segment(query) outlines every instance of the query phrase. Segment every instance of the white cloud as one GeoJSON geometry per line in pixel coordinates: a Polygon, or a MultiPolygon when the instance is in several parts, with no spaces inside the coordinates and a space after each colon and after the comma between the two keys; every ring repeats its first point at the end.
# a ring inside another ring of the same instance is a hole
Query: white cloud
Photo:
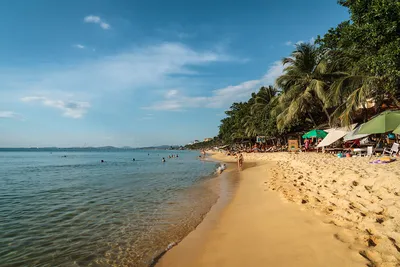
{"type": "Polygon", "coordinates": [[[275,85],[275,81],[279,76],[283,74],[284,68],[284,67],[281,61],[274,61],[270,66],[267,72],[262,78],[262,83],[265,85],[275,85]]]}
{"type": "Polygon", "coordinates": [[[205,66],[217,62],[237,61],[237,59],[222,53],[216,53],[212,51],[196,51],[180,43],[161,43],[156,45],[141,47],[136,47],[125,52],[110,56],[105,56],[75,64],[61,65],[54,65],[50,68],[43,68],[39,66],[34,69],[19,69],[12,72],[3,68],[0,73],[0,86],[10,88],[9,92],[17,90],[24,91],[21,96],[34,94],[48,96],[49,94],[57,99],[65,99],[65,93],[81,96],[83,94],[97,97],[105,92],[110,92],[121,90],[131,90],[163,86],[169,88],[178,88],[183,83],[198,73],[197,67],[205,66]],[[57,91],[62,96],[53,96],[57,91]]]}
{"type": "MultiPolygon", "coordinates": [[[[82,117],[89,108],[89,103],[97,103],[104,106],[109,100],[118,101],[113,96],[124,94],[123,91],[134,91],[139,90],[145,96],[155,93],[155,88],[171,88],[170,92],[165,91],[162,100],[169,100],[161,103],[153,109],[166,110],[179,110],[183,106],[179,100],[180,92],[184,95],[186,91],[185,86],[190,84],[192,88],[204,88],[202,80],[198,76],[201,68],[217,62],[241,62],[240,59],[224,54],[223,51],[218,52],[207,50],[194,50],[180,43],[160,43],[151,46],[135,47],[127,51],[108,56],[101,56],[78,63],[71,63],[67,65],[38,66],[34,68],[13,70],[7,69],[0,69],[0,88],[8,88],[7,92],[2,92],[0,99],[21,99],[27,102],[35,102],[58,109],[66,116],[75,118],[82,117]],[[87,102],[69,101],[77,99],[83,100],[87,102]]],[[[189,97],[187,106],[195,106],[197,100],[205,103],[206,97],[195,98],[189,97]]],[[[119,108],[116,101],[106,107],[110,112],[119,108]]]]}
{"type": "Polygon", "coordinates": [[[211,108],[226,108],[235,101],[245,101],[249,99],[252,92],[257,91],[262,85],[274,85],[276,78],[282,74],[284,67],[280,61],[275,61],[270,67],[265,75],[261,79],[246,81],[236,85],[232,85],[219,89],[213,90],[210,96],[199,96],[193,97],[180,94],[178,90],[168,90],[164,96],[164,100],[156,102],[152,105],[144,108],[146,109],[176,111],[181,111],[187,108],[198,108],[202,107],[211,108]]]}
{"type": "Polygon", "coordinates": [[[166,95],[165,93],[165,98],[171,98],[178,94],[178,90],[174,90],[176,89],[167,91],[166,95]]]}
{"type": "Polygon", "coordinates": [[[103,22],[101,22],[100,25],[100,27],[107,30],[108,28],[109,30],[111,26],[110,25],[110,24],[103,22]]]}
{"type": "Polygon", "coordinates": [[[90,23],[100,23],[101,21],[100,17],[91,15],[87,16],[84,19],[85,22],[90,23]]]}
{"type": "Polygon", "coordinates": [[[40,96],[29,96],[21,98],[21,101],[26,102],[33,102],[37,101],[42,103],[43,105],[59,109],[62,111],[64,116],[74,118],[81,118],[87,111],[87,110],[90,106],[91,105],[87,102],[68,101],[58,100],[53,100],[46,97],[40,96]]]}
{"type": "Polygon", "coordinates": [[[0,119],[10,118],[11,119],[23,119],[23,117],[19,114],[12,111],[0,111],[0,119]]]}
{"type": "MultiPolygon", "coordinates": [[[[313,37],[311,37],[307,42],[311,44],[314,44],[315,42],[315,38],[313,37]]],[[[304,43],[306,42],[302,40],[301,40],[300,40],[294,45],[298,45],[304,43]]]]}
{"type": "Polygon", "coordinates": [[[107,23],[98,16],[91,15],[84,17],[84,22],[88,23],[92,23],[100,25],[100,27],[106,30],[110,29],[111,28],[110,24],[107,23]]]}
{"type": "Polygon", "coordinates": [[[294,44],[290,41],[289,41],[285,42],[286,47],[287,46],[290,46],[294,44]]]}
{"type": "Polygon", "coordinates": [[[79,44],[76,44],[72,46],[75,48],[82,49],[83,49],[87,48],[83,45],[79,44]]]}
{"type": "Polygon", "coordinates": [[[261,80],[249,80],[251,81],[246,81],[234,86],[231,85],[224,88],[215,90],[212,92],[212,96],[208,98],[206,105],[207,107],[216,108],[220,108],[230,104],[236,101],[247,100],[250,96],[251,92],[253,92],[261,86],[261,80]]]}

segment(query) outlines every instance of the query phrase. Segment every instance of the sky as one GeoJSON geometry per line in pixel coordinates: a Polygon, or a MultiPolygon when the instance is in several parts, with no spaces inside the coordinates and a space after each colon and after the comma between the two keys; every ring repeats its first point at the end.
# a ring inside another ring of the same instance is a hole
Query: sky
{"type": "Polygon", "coordinates": [[[284,71],[280,60],[292,52],[295,44],[301,42],[312,42],[315,38],[349,17],[347,10],[337,4],[335,0],[283,0],[279,1],[261,0],[238,1],[212,0],[151,0],[147,1],[127,0],[37,0],[33,1],[13,0],[1,0],[0,5],[0,33],[1,37],[0,48],[0,147],[89,146],[130,146],[134,147],[173,144],[185,144],[191,141],[217,135],[220,121],[233,102],[245,101],[262,86],[273,85],[276,77],[284,71]]]}

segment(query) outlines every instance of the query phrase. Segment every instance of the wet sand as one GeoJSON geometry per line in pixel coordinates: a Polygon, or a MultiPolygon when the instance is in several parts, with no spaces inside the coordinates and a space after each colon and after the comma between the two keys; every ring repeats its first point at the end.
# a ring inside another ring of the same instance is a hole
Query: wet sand
{"type": "MultiPolygon", "coordinates": [[[[335,225],[324,223],[325,217],[303,209],[297,205],[283,200],[281,196],[269,187],[269,182],[280,173],[278,164],[270,161],[257,161],[251,162],[247,159],[245,169],[240,174],[240,182],[238,188],[229,204],[221,210],[212,210],[201,224],[180,243],[164,255],[156,266],[223,266],[355,266],[366,266],[367,262],[359,253],[358,248],[349,249],[349,244],[343,240],[348,233],[335,225]]],[[[233,161],[233,158],[214,155],[214,158],[225,161],[233,161]]]]}

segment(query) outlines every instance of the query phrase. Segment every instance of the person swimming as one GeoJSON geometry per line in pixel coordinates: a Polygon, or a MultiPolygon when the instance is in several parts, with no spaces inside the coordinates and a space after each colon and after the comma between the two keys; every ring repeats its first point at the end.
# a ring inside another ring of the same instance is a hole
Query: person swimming
{"type": "Polygon", "coordinates": [[[135,161],[135,158],[133,158],[132,161],[135,161]]]}
{"type": "Polygon", "coordinates": [[[162,161],[162,162],[166,162],[165,158],[163,156],[162,161]]]}
{"type": "Polygon", "coordinates": [[[102,160],[101,159],[101,163],[104,163],[106,161],[102,160]]]}
{"type": "Polygon", "coordinates": [[[217,173],[220,174],[226,169],[226,164],[221,164],[217,169],[217,173]]]}

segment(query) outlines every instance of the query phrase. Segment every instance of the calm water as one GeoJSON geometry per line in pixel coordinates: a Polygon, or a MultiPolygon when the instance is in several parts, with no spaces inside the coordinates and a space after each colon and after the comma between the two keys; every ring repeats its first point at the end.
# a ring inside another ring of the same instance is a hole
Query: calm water
{"type": "Polygon", "coordinates": [[[0,266],[148,266],[153,258],[163,251],[169,244],[180,240],[198,224],[203,216],[217,199],[217,195],[211,189],[209,185],[215,177],[210,176],[215,169],[215,163],[196,160],[198,153],[186,151],[173,152],[169,151],[125,151],[115,152],[0,152],[0,266]],[[179,158],[168,159],[169,153],[179,153],[179,158]],[[166,163],[161,163],[162,156],[168,158],[166,163]],[[106,163],[101,163],[102,158],[106,163]]]}

